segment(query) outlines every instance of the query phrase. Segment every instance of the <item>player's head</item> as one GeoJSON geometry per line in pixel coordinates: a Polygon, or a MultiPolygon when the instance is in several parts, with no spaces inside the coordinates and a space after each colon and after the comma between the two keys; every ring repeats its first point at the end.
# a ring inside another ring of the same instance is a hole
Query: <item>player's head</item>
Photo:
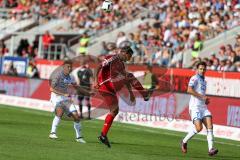
{"type": "Polygon", "coordinates": [[[66,60],[65,62],[64,60],[63,67],[64,74],[66,74],[67,75],[71,73],[72,69],[72,63],[74,63],[70,60],[66,60]]]}
{"type": "Polygon", "coordinates": [[[207,66],[205,62],[199,62],[197,65],[197,71],[199,75],[204,76],[206,71],[206,66],[207,66]]]}
{"type": "Polygon", "coordinates": [[[121,48],[120,51],[121,59],[125,62],[129,61],[132,57],[133,53],[133,51],[130,46],[125,46],[121,48]]]}

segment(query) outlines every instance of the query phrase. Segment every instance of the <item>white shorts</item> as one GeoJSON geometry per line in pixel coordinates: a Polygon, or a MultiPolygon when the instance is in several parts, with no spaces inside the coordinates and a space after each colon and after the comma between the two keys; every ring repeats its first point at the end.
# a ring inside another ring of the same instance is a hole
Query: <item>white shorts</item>
{"type": "Polygon", "coordinates": [[[56,94],[52,92],[51,94],[51,98],[50,100],[54,107],[54,111],[56,111],[56,108],[60,107],[63,108],[65,114],[69,116],[72,112],[77,112],[77,110],[71,99],[71,98],[59,95],[56,94]]]}
{"type": "Polygon", "coordinates": [[[189,113],[191,117],[191,119],[194,123],[195,120],[201,120],[201,121],[206,117],[212,117],[211,112],[206,108],[191,108],[193,109],[189,109],[189,113]]]}

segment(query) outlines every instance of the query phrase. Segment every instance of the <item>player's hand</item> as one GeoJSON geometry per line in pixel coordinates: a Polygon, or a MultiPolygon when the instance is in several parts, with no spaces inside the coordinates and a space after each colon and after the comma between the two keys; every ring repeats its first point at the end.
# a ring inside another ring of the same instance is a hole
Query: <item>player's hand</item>
{"type": "Polygon", "coordinates": [[[207,97],[205,101],[205,103],[207,106],[210,102],[210,99],[207,97]]]}
{"type": "Polygon", "coordinates": [[[202,96],[202,100],[206,102],[205,103],[206,105],[210,103],[210,101],[208,97],[206,96],[202,96]]]}
{"type": "Polygon", "coordinates": [[[100,85],[98,84],[96,84],[92,87],[95,89],[99,89],[100,87],[100,85]]]}
{"type": "Polygon", "coordinates": [[[71,95],[67,93],[63,95],[66,97],[70,97],[71,95]]]}

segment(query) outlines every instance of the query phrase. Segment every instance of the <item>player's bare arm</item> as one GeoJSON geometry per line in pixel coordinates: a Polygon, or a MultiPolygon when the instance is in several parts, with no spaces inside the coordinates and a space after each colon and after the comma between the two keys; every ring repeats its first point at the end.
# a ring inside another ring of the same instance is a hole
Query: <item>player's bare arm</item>
{"type": "Polygon", "coordinates": [[[92,92],[87,90],[80,86],[75,83],[71,84],[70,85],[76,89],[78,91],[83,94],[87,96],[90,96],[94,94],[92,92]]]}
{"type": "Polygon", "coordinates": [[[187,92],[188,93],[194,96],[207,102],[208,101],[209,101],[208,97],[200,94],[195,91],[191,86],[189,86],[187,92]]]}
{"type": "Polygon", "coordinates": [[[50,86],[50,91],[56,93],[56,94],[68,97],[70,95],[68,93],[64,93],[58,90],[51,87],[50,86]]]}

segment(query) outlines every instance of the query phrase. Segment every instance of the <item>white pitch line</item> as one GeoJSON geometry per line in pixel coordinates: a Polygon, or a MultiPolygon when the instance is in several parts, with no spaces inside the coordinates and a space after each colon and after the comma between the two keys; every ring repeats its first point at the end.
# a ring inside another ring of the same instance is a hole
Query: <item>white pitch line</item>
{"type": "MultiPolygon", "coordinates": [[[[145,129],[135,126],[129,126],[131,127],[127,126],[124,126],[124,128],[129,128],[137,130],[143,130],[150,133],[156,133],[165,135],[169,135],[177,137],[183,137],[178,134],[165,132],[161,132],[156,130],[156,131],[149,129],[143,128],[145,129]]],[[[217,141],[213,141],[216,143],[220,144],[229,145],[233,146],[240,147],[240,143],[239,145],[237,144],[225,142],[217,141]]],[[[205,139],[199,138],[194,138],[194,139],[202,141],[206,141],[205,139]]]]}

